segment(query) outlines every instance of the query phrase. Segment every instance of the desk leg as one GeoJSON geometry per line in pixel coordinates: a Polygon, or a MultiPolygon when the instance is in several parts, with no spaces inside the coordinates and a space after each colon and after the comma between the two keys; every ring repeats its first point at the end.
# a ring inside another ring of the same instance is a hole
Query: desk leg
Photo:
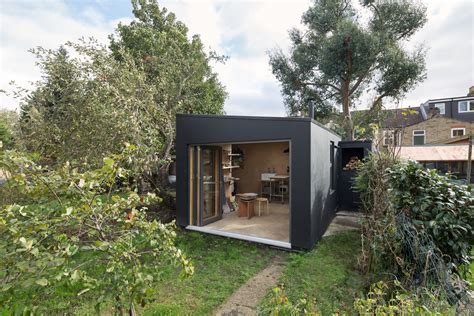
{"type": "Polygon", "coordinates": [[[281,203],[284,204],[284,194],[282,189],[284,184],[283,180],[282,182],[281,180],[279,183],[279,188],[280,192],[279,192],[281,196],[281,203]]]}

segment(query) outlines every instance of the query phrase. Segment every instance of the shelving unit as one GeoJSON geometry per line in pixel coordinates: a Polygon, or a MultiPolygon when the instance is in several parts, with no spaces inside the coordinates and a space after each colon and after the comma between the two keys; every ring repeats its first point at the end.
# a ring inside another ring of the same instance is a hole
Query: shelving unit
{"type": "Polygon", "coordinates": [[[238,168],[241,166],[223,166],[223,169],[229,169],[238,168]]]}

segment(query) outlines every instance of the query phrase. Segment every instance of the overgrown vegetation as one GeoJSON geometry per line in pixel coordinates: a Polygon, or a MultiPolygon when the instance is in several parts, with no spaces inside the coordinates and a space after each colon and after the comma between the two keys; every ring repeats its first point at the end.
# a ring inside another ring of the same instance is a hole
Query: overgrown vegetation
{"type": "Polygon", "coordinates": [[[13,148],[15,142],[14,137],[14,127],[16,123],[17,119],[17,115],[15,111],[0,110],[0,143],[3,148],[9,149],[13,148]]]}
{"type": "Polygon", "coordinates": [[[110,36],[109,47],[100,45],[93,40],[68,43],[56,50],[49,50],[39,47],[31,50],[42,73],[42,79],[35,83],[32,90],[19,89],[16,94],[21,100],[20,134],[18,138],[22,149],[39,153],[48,164],[60,166],[67,161],[74,161],[94,166],[100,165],[104,156],[119,153],[124,141],[138,146],[130,165],[130,169],[138,186],[142,189],[164,188],[167,181],[167,169],[174,149],[175,129],[175,113],[221,114],[227,93],[210,66],[214,62],[223,62],[225,58],[212,52],[206,53],[198,35],[189,40],[187,27],[176,19],[175,15],[151,0],[132,0],[134,19],[129,25],[119,24],[115,34],[110,36]]]}
{"type": "Polygon", "coordinates": [[[401,162],[391,153],[374,153],[365,162],[359,170],[355,185],[360,192],[363,203],[362,209],[367,215],[362,227],[363,249],[361,260],[362,268],[375,278],[391,280],[395,278],[399,280],[404,288],[417,293],[422,289],[429,291],[442,305],[443,299],[454,305],[465,298],[467,287],[465,281],[469,272],[470,254],[472,248],[474,216],[473,198],[468,187],[451,182],[449,177],[438,175],[435,170],[427,170],[414,161],[401,162]]]}
{"type": "Polygon", "coordinates": [[[452,315],[456,315],[454,308],[444,301],[439,302],[439,298],[437,296],[423,288],[417,293],[404,289],[398,281],[395,281],[394,284],[389,286],[387,283],[381,281],[373,284],[365,298],[358,298],[354,303],[354,308],[357,313],[361,315],[452,315]]]}
{"type": "Polygon", "coordinates": [[[68,164],[56,170],[50,170],[38,165],[30,159],[13,151],[0,151],[0,168],[6,171],[7,181],[0,189],[3,200],[0,209],[0,285],[0,311],[6,314],[43,313],[63,313],[73,308],[78,297],[93,302],[98,311],[105,302],[113,302],[116,311],[129,310],[133,315],[135,304],[144,304],[155,294],[153,286],[160,274],[158,267],[174,266],[182,271],[182,276],[193,275],[193,265],[175,245],[176,234],[173,225],[147,220],[146,205],[157,198],[154,194],[140,195],[126,187],[128,171],[123,167],[136,148],[129,146],[122,154],[106,158],[101,168],[82,172],[68,164]],[[58,296],[74,303],[51,306],[47,301],[58,296]],[[152,261],[155,267],[149,268],[152,261]]]}

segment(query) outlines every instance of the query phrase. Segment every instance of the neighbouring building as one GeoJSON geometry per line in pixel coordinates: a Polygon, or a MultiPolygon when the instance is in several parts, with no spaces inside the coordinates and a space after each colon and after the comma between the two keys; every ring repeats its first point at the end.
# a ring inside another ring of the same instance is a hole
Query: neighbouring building
{"type": "Polygon", "coordinates": [[[474,124],[471,122],[463,121],[456,119],[446,117],[441,115],[437,115],[428,119],[415,124],[409,125],[399,132],[400,138],[400,146],[414,146],[434,144],[443,144],[466,143],[468,142],[469,132],[473,131],[474,124]]]}
{"type": "MultiPolygon", "coordinates": [[[[465,144],[461,145],[457,144],[453,145],[449,144],[444,144],[442,145],[404,146],[400,147],[399,157],[406,159],[412,159],[417,161],[427,168],[436,169],[442,174],[450,173],[459,179],[465,179],[467,174],[467,168],[468,146],[465,144]]],[[[471,170],[471,183],[474,183],[474,170],[471,170]]]]}
{"type": "MultiPolygon", "coordinates": [[[[451,173],[460,178],[466,177],[468,155],[467,154],[469,134],[474,132],[474,86],[470,86],[467,96],[431,99],[416,107],[389,109],[384,110],[378,115],[379,127],[374,133],[374,145],[379,151],[395,146],[400,147],[400,157],[405,158],[410,158],[418,161],[428,168],[434,168],[443,173],[451,173]]],[[[358,113],[366,117],[369,113],[358,113]]]]}
{"type": "Polygon", "coordinates": [[[425,120],[429,118],[429,112],[434,109],[438,110],[440,115],[445,117],[468,122],[474,122],[474,86],[470,86],[467,96],[454,97],[446,98],[435,99],[431,99],[427,101],[420,106],[420,112],[425,120]]]}
{"type": "Polygon", "coordinates": [[[416,145],[439,144],[467,143],[469,134],[472,130],[474,121],[474,86],[471,86],[466,96],[435,99],[431,99],[425,102],[418,107],[414,107],[383,110],[380,116],[382,118],[379,123],[380,127],[375,133],[374,138],[374,143],[378,149],[389,146],[411,146],[416,145]]]}

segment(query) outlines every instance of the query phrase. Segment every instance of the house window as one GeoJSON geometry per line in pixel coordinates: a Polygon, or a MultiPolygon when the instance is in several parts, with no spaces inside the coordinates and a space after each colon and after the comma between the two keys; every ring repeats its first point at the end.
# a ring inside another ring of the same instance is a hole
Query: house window
{"type": "Polygon", "coordinates": [[[451,137],[453,137],[464,136],[465,134],[465,128],[452,128],[451,131],[451,137]]]}
{"type": "Polygon", "coordinates": [[[383,145],[386,146],[399,146],[401,143],[401,135],[400,130],[387,130],[383,131],[383,145]]]}
{"type": "Polygon", "coordinates": [[[439,109],[439,113],[442,115],[445,115],[445,103],[437,103],[433,106],[435,106],[435,108],[439,109]]]}
{"type": "Polygon", "coordinates": [[[470,112],[474,112],[474,100],[470,100],[466,101],[459,101],[458,104],[458,111],[459,113],[470,112]]]}
{"type": "Polygon", "coordinates": [[[413,133],[413,145],[424,145],[425,143],[425,130],[414,130],[413,133]]]}

